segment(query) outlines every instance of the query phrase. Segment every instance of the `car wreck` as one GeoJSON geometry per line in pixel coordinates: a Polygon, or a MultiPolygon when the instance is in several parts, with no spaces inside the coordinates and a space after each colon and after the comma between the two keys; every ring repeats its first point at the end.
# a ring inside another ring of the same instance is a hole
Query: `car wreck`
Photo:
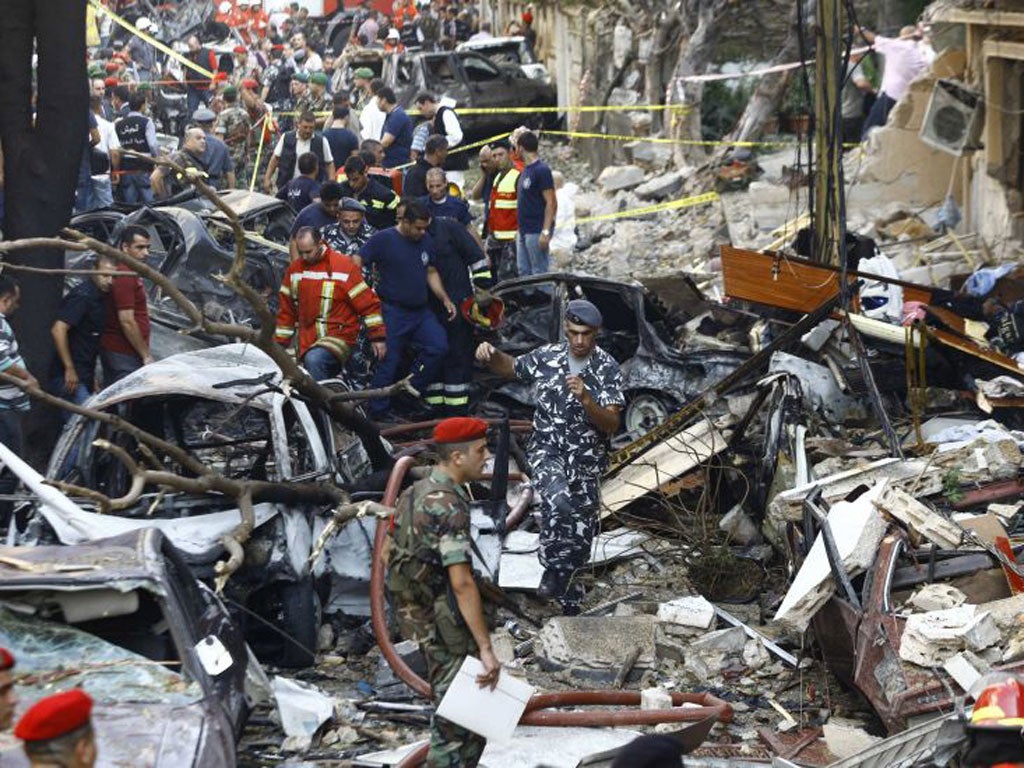
{"type": "MultiPolygon", "coordinates": [[[[172,356],[137,371],[91,398],[88,407],[116,415],[139,427],[175,443],[226,477],[282,482],[332,482],[347,488],[370,473],[370,459],[359,437],[280,388],[281,373],[266,355],[253,346],[234,344],[172,356]]],[[[255,529],[244,547],[244,564],[228,579],[225,596],[240,609],[240,622],[260,657],[282,666],[305,666],[312,663],[321,609],[329,602],[332,585],[343,600],[347,589],[356,593],[369,579],[368,546],[359,523],[332,542],[346,555],[331,559],[333,569],[322,560],[312,570],[308,562],[313,542],[326,523],[327,510],[304,504],[264,503],[254,504],[255,529]],[[266,622],[277,629],[265,632],[266,622]]],[[[197,577],[212,582],[216,563],[226,555],[222,537],[240,522],[240,512],[231,498],[145,488],[134,504],[117,514],[98,514],[94,500],[32,506],[18,539],[22,544],[80,544],[127,531],[157,526],[170,538],[197,577]]],[[[132,437],[83,415],[71,418],[52,455],[46,477],[118,498],[128,494],[134,480],[123,464],[95,443],[102,438],[142,460],[145,454],[132,437]]],[[[178,472],[182,469],[168,460],[167,471],[178,472]]],[[[347,608],[358,615],[358,604],[347,608]]]]}
{"type": "MultiPolygon", "coordinates": [[[[257,697],[266,696],[267,680],[248,650],[240,630],[213,591],[195,580],[181,555],[159,531],[150,529],[72,546],[0,547],[0,645],[13,651],[18,663],[15,671],[20,712],[43,696],[80,686],[96,700],[93,723],[103,764],[174,768],[236,765],[235,742],[257,697]]],[[[5,766],[28,766],[20,747],[3,741],[0,762],[5,766]]]]}

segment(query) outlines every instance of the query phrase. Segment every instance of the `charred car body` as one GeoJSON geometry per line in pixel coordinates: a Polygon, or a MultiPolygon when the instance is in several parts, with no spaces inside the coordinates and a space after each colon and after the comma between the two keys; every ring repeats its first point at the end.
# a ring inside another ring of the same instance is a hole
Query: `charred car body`
{"type": "MultiPolygon", "coordinates": [[[[78,546],[0,547],[5,562],[0,568],[0,645],[12,650],[17,659],[19,711],[46,695],[81,686],[97,701],[92,717],[102,766],[127,765],[167,768],[235,766],[235,743],[251,707],[249,695],[266,686],[262,671],[251,658],[240,631],[216,595],[193,578],[182,558],[159,531],[150,529],[78,546]],[[28,564],[17,569],[8,563],[28,564]]],[[[20,747],[6,743],[0,745],[0,765],[28,766],[20,747]]]]}
{"type": "MultiPolygon", "coordinates": [[[[233,258],[233,235],[226,218],[207,201],[190,197],[175,205],[141,208],[127,214],[111,209],[79,215],[72,220],[71,227],[104,242],[114,243],[122,227],[133,224],[145,227],[151,234],[151,252],[147,264],[165,275],[212,321],[256,325],[252,307],[217,277],[230,269],[233,258]]],[[[265,298],[272,311],[276,310],[277,292],[288,261],[286,242],[294,214],[280,200],[255,193],[231,191],[223,197],[236,210],[246,230],[260,237],[246,240],[245,280],[265,298]]],[[[186,336],[179,332],[192,326],[173,299],[165,295],[160,287],[147,281],[146,288],[153,335],[151,346],[158,357],[202,348],[227,340],[197,331],[186,336]]],[[[68,267],[79,266],[83,259],[82,253],[68,252],[68,267]]]]}
{"type": "MultiPolygon", "coordinates": [[[[512,355],[522,354],[542,345],[561,341],[564,337],[564,310],[569,299],[587,298],[598,307],[604,317],[604,324],[597,338],[598,345],[614,357],[621,367],[627,404],[624,416],[624,430],[635,435],[646,432],[666,419],[671,413],[729,373],[748,357],[747,353],[727,350],[697,350],[681,352],[671,344],[672,332],[668,314],[640,284],[565,273],[553,273],[505,281],[492,292],[505,303],[505,322],[496,333],[495,346],[512,355]]],[[[517,382],[505,382],[486,375],[477,379],[476,401],[484,412],[493,408],[519,415],[532,408],[530,388],[517,382]]]]}
{"type": "MultiPolygon", "coordinates": [[[[175,444],[228,478],[289,482],[333,482],[346,486],[370,473],[370,459],[359,437],[280,389],[281,374],[269,357],[253,346],[234,344],[174,356],[143,367],[90,399],[88,406],[110,413],[175,444]]],[[[259,656],[283,666],[305,666],[312,662],[320,611],[331,587],[365,584],[369,576],[367,534],[358,523],[347,527],[332,543],[347,556],[320,561],[313,572],[307,564],[312,544],[325,522],[317,505],[255,504],[255,529],[245,545],[243,566],[228,579],[225,595],[244,610],[240,621],[259,656]],[[278,628],[264,633],[264,625],[254,614],[278,628]]],[[[33,511],[20,542],[78,544],[123,531],[152,526],[160,527],[178,548],[195,575],[212,582],[215,564],[226,557],[222,540],[241,520],[239,509],[231,498],[196,494],[149,488],[132,507],[115,515],[41,505],[33,511]]],[[[117,498],[127,493],[132,480],[122,464],[93,444],[103,437],[142,461],[140,449],[134,438],[94,420],[76,416],[69,421],[53,453],[46,475],[117,498]]],[[[168,460],[163,468],[179,474],[182,469],[168,460]]]]}

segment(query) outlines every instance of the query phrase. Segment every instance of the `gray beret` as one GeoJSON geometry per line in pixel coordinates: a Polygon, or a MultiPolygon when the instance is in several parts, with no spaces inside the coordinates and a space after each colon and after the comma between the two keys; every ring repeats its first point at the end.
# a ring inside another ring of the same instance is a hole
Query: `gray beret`
{"type": "Polygon", "coordinates": [[[566,312],[566,319],[570,322],[589,326],[595,328],[601,327],[603,323],[602,315],[595,305],[589,301],[581,299],[577,299],[569,301],[566,312]]]}
{"type": "Polygon", "coordinates": [[[215,112],[205,107],[201,107],[196,109],[192,116],[193,122],[202,123],[213,122],[216,118],[215,112]]]}
{"type": "Polygon", "coordinates": [[[342,211],[357,211],[365,214],[366,208],[361,202],[354,198],[348,197],[344,197],[341,202],[340,209],[342,211]]]}

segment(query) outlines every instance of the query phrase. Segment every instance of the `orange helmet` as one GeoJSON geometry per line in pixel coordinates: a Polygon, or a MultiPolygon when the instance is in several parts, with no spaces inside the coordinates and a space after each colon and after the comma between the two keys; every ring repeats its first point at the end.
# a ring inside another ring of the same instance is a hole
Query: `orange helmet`
{"type": "Polygon", "coordinates": [[[473,295],[463,300],[460,308],[463,318],[471,325],[489,331],[494,330],[502,324],[504,316],[504,304],[502,300],[492,296],[485,310],[473,295]]]}

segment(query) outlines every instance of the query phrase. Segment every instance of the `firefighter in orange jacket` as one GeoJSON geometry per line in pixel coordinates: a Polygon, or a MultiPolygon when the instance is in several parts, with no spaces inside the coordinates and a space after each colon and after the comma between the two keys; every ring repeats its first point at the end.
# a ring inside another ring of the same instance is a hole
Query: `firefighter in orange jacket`
{"type": "Polygon", "coordinates": [[[299,257],[288,268],[282,282],[276,326],[275,340],[282,345],[289,345],[298,327],[298,358],[315,381],[338,377],[356,344],[361,318],[378,361],[386,354],[385,331],[379,298],[363,279],[362,271],[349,256],[333,251],[322,241],[320,231],[311,227],[303,227],[296,232],[295,241],[299,257]]]}

